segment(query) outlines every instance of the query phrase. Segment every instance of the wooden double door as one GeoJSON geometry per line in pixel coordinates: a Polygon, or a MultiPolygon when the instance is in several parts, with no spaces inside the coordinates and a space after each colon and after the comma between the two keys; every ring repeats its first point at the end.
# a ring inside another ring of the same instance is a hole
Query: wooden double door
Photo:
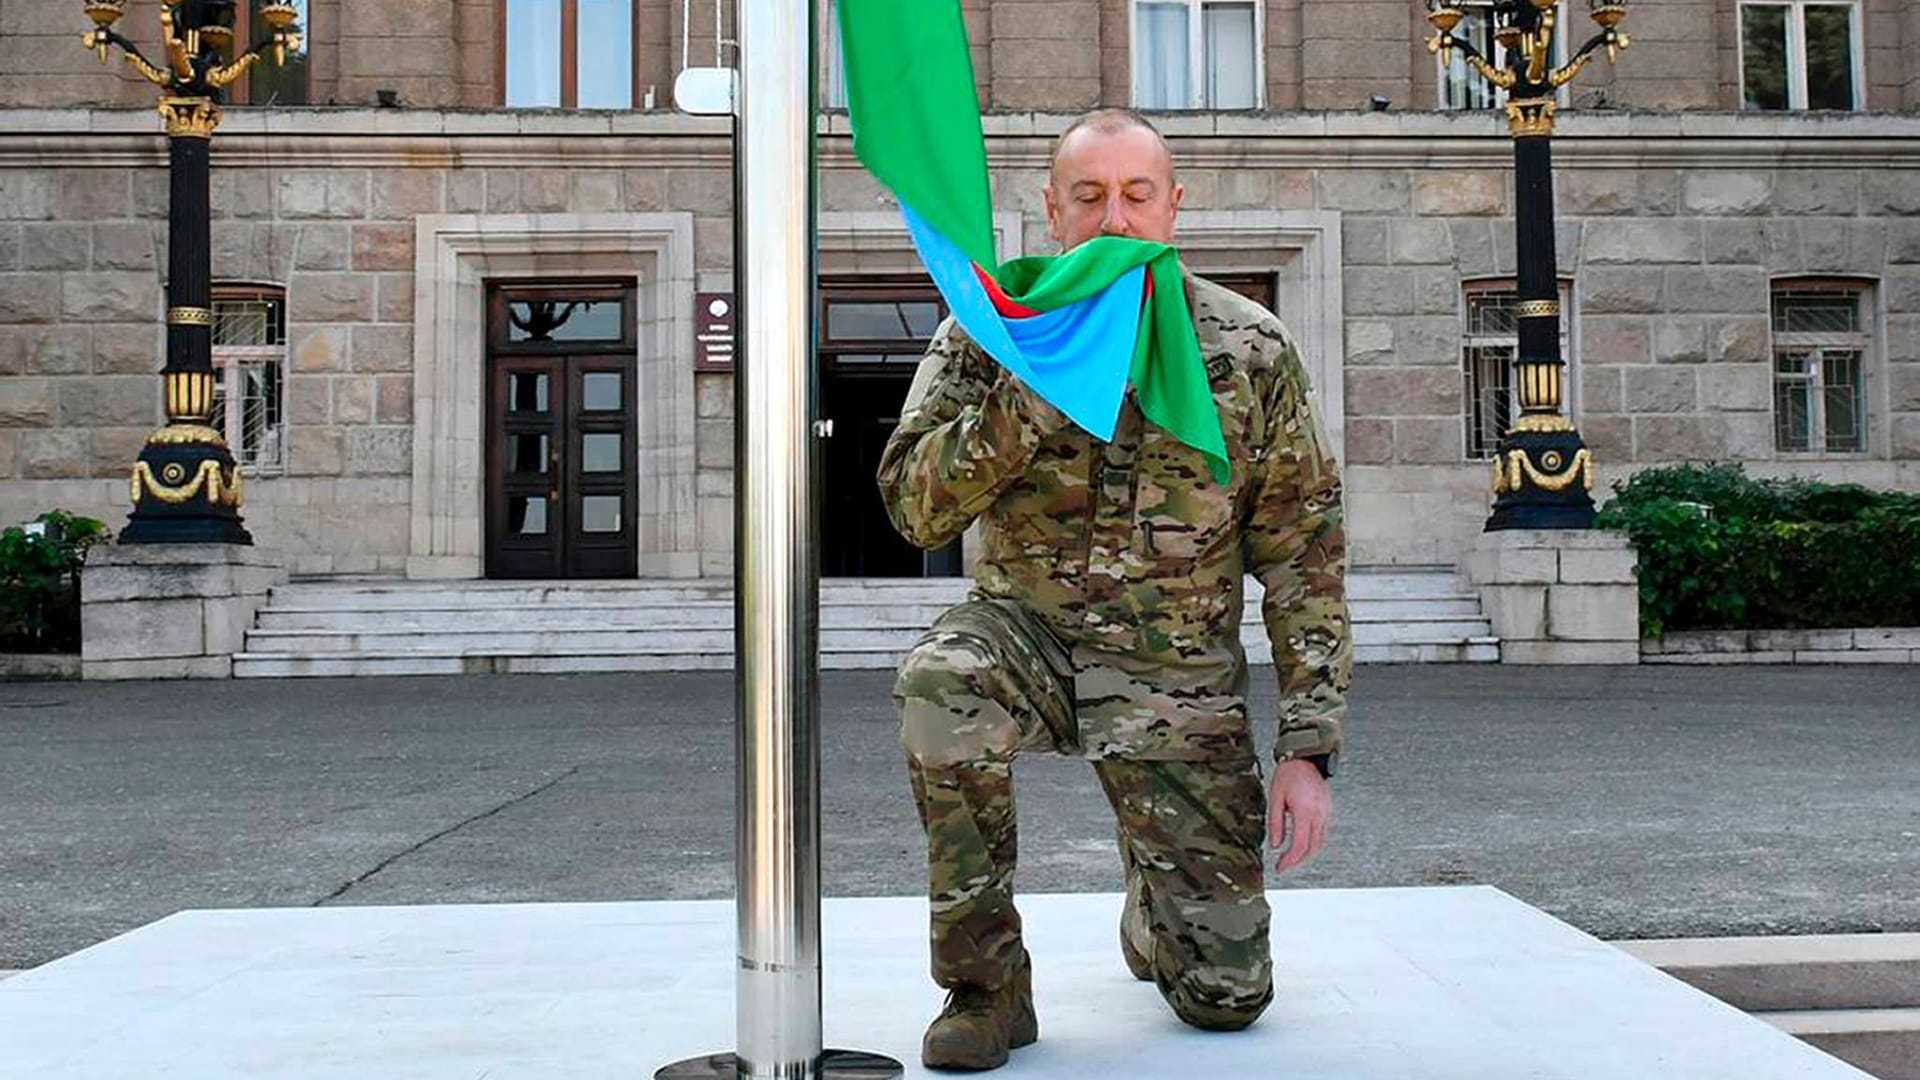
{"type": "Polygon", "coordinates": [[[634,293],[631,283],[565,286],[503,285],[490,289],[487,424],[486,571],[489,578],[631,578],[637,574],[636,496],[637,478],[634,293]]]}

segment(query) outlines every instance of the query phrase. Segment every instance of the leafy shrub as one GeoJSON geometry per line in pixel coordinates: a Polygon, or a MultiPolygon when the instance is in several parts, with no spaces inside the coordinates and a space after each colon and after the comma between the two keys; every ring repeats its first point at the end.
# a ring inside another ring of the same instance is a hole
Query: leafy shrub
{"type": "Polygon", "coordinates": [[[42,527],[38,532],[17,526],[0,531],[0,652],[78,652],[80,647],[80,569],[90,548],[110,539],[103,522],[55,510],[41,515],[35,522],[42,527]]]}
{"type": "Polygon", "coordinates": [[[1677,466],[1648,470],[1614,486],[1617,495],[1602,508],[1596,525],[1628,534],[1638,550],[1641,629],[1644,636],[1691,629],[1798,628],[1920,625],[1920,496],[1798,479],[1749,478],[1738,464],[1677,466]]]}

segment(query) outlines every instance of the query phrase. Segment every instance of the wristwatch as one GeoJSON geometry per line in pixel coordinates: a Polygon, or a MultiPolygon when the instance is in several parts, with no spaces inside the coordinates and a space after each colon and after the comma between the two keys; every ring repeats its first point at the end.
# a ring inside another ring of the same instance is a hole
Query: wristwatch
{"type": "Polygon", "coordinates": [[[1331,779],[1337,771],[1340,757],[1339,752],[1335,751],[1322,754],[1301,756],[1299,759],[1313,764],[1325,779],[1331,779]]]}

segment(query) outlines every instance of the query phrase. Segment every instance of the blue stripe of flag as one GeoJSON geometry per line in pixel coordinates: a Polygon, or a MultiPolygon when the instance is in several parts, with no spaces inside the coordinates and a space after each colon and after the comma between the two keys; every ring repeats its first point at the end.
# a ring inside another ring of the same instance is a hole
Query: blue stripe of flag
{"type": "Polygon", "coordinates": [[[976,274],[972,261],[903,202],[900,207],[917,251],[959,325],[982,349],[1075,423],[1102,441],[1112,438],[1128,380],[1141,318],[1145,266],[1135,267],[1099,293],[1063,307],[1021,319],[1002,316],[976,274]]]}

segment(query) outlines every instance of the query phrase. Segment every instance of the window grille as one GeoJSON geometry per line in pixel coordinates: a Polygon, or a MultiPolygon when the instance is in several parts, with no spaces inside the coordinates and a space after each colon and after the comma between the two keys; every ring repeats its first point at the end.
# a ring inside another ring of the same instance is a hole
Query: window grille
{"type": "Polygon", "coordinates": [[[1775,287],[1771,305],[1776,450],[1785,453],[1855,454],[1867,451],[1866,361],[1873,347],[1863,288],[1801,283],[1775,287]]]}
{"type": "MultiPolygon", "coordinates": [[[[1518,359],[1517,290],[1510,282],[1469,283],[1464,290],[1466,324],[1462,347],[1467,457],[1486,460],[1494,456],[1516,414],[1514,401],[1515,371],[1518,359]]],[[[1573,383],[1566,315],[1562,314],[1560,352],[1568,362],[1568,376],[1562,385],[1571,387],[1573,383]]],[[[1563,281],[1560,287],[1562,312],[1570,312],[1570,286],[1563,281]]],[[[1560,408],[1564,415],[1570,410],[1568,395],[1563,393],[1560,408]]]]}
{"type": "Polygon", "coordinates": [[[283,469],[285,457],[284,377],[287,347],[285,297],[281,290],[240,287],[216,287],[213,300],[213,360],[217,375],[214,398],[214,423],[220,427],[237,462],[251,475],[274,475],[283,469]]]}

